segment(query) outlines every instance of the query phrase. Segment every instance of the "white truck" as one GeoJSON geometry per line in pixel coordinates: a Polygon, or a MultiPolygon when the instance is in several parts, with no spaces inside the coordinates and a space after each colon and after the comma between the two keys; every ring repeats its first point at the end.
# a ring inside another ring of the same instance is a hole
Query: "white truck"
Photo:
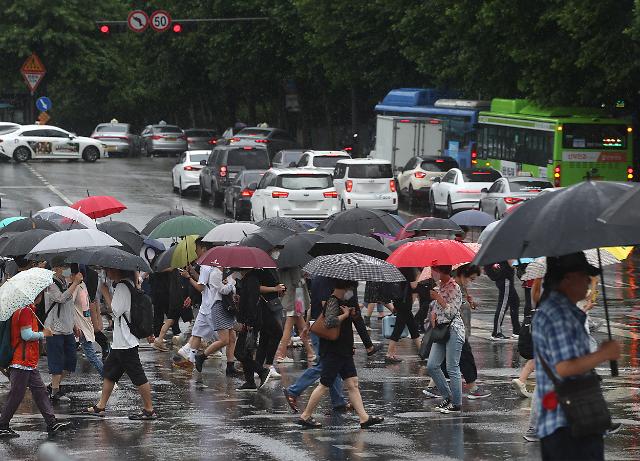
{"type": "Polygon", "coordinates": [[[376,148],[371,153],[371,157],[390,161],[395,171],[405,166],[409,160],[416,156],[444,156],[445,140],[445,135],[442,123],[439,119],[405,116],[394,116],[378,115],[376,130],[376,148]]]}

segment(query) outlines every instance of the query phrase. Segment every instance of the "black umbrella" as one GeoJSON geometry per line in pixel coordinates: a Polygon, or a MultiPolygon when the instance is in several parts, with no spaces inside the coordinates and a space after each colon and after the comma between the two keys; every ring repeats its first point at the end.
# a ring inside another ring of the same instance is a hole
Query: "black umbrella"
{"type": "MultiPolygon", "coordinates": [[[[525,202],[506,217],[503,221],[489,236],[474,259],[474,264],[484,265],[507,260],[527,257],[550,256],[560,256],[594,248],[623,245],[637,241],[637,228],[603,223],[597,219],[623,195],[637,186],[625,183],[598,181],[587,181],[562,190],[540,196],[525,202]]],[[[603,275],[601,274],[603,301],[609,338],[611,338],[606,291],[603,275]]],[[[617,375],[617,363],[611,362],[612,375],[617,375]]]]}
{"type": "Polygon", "coordinates": [[[440,231],[461,232],[462,230],[459,225],[449,219],[433,217],[425,217],[416,219],[409,223],[405,229],[407,231],[413,232],[424,231],[440,231]]]}
{"type": "Polygon", "coordinates": [[[357,234],[332,234],[317,242],[309,251],[309,255],[316,256],[345,253],[358,253],[367,255],[382,259],[386,259],[391,253],[388,249],[377,240],[371,237],[367,237],[357,234]]]}
{"type": "Polygon", "coordinates": [[[387,233],[395,236],[401,229],[399,222],[388,213],[383,211],[360,208],[353,208],[335,214],[326,219],[318,226],[317,230],[326,232],[332,234],[339,234],[355,233],[367,236],[373,233],[387,233]]]}
{"type": "Polygon", "coordinates": [[[387,247],[390,251],[394,251],[399,247],[406,243],[416,241],[428,239],[432,238],[433,237],[425,236],[422,236],[418,237],[414,237],[397,240],[389,244],[387,247]]]}
{"type": "Polygon", "coordinates": [[[122,231],[141,234],[140,233],[137,228],[136,228],[131,224],[127,222],[121,221],[106,221],[97,225],[98,230],[100,230],[106,233],[109,233],[109,231],[117,231],[122,232],[122,231]]]}
{"type": "Polygon", "coordinates": [[[258,226],[263,228],[276,227],[288,229],[294,232],[303,232],[306,230],[304,226],[293,218],[279,217],[275,217],[271,218],[266,218],[261,221],[256,223],[258,226]]]}
{"type": "Polygon", "coordinates": [[[253,247],[261,249],[268,252],[281,245],[284,240],[295,233],[289,229],[278,227],[266,227],[243,238],[238,244],[240,246],[253,247]]]}
{"type": "Polygon", "coordinates": [[[195,216],[193,213],[182,210],[175,209],[163,212],[155,216],[149,221],[141,232],[141,233],[145,235],[149,235],[156,227],[162,223],[170,219],[180,216],[195,216]]]}
{"type": "Polygon", "coordinates": [[[77,250],[69,253],[65,259],[68,263],[72,263],[83,264],[93,266],[131,271],[137,271],[152,272],[149,264],[141,257],[120,249],[111,247],[96,248],[77,250]]]}
{"type": "Polygon", "coordinates": [[[172,268],[172,261],[173,255],[176,247],[175,245],[160,254],[156,259],[153,266],[153,272],[161,272],[166,270],[172,268]]]}
{"type": "Polygon", "coordinates": [[[32,218],[28,218],[15,221],[0,229],[0,234],[11,232],[22,232],[33,229],[38,229],[49,230],[55,232],[60,231],[63,229],[56,224],[50,221],[45,220],[39,217],[34,217],[32,218]]]}
{"type": "Polygon", "coordinates": [[[24,255],[28,254],[39,242],[49,235],[54,233],[54,231],[41,229],[33,229],[22,232],[7,234],[3,234],[9,237],[0,239],[0,256],[6,256],[10,257],[24,255]]]}
{"type": "Polygon", "coordinates": [[[308,252],[313,246],[317,242],[326,237],[326,234],[319,232],[303,232],[288,237],[282,241],[282,248],[277,259],[277,264],[280,269],[296,267],[301,267],[308,263],[312,258],[308,252]]]}
{"type": "MultiPolygon", "coordinates": [[[[637,229],[640,225],[640,187],[634,187],[617,200],[613,205],[606,209],[599,219],[602,222],[615,225],[634,225],[637,229]]],[[[632,242],[628,242],[628,245],[640,243],[640,234],[636,234],[639,236],[632,242]]]]}
{"type": "Polygon", "coordinates": [[[108,221],[97,225],[98,229],[99,230],[106,233],[122,244],[122,249],[134,255],[139,255],[144,244],[145,238],[135,227],[128,223],[120,221],[108,221]]]}

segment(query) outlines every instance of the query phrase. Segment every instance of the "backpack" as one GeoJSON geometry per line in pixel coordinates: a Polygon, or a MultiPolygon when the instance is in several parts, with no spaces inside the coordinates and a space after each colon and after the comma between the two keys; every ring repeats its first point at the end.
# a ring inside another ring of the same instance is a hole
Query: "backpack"
{"type": "Polygon", "coordinates": [[[12,345],[11,336],[11,317],[9,320],[0,322],[0,368],[4,369],[10,366],[14,353],[15,349],[12,345]]]}
{"type": "Polygon", "coordinates": [[[484,266],[484,271],[487,276],[494,282],[509,277],[507,268],[509,268],[508,263],[504,262],[484,266]]]}
{"type": "Polygon", "coordinates": [[[154,316],[153,305],[151,299],[144,291],[139,289],[128,282],[123,282],[117,284],[124,283],[130,291],[131,296],[130,319],[124,314],[119,317],[124,319],[132,334],[139,339],[146,338],[153,335],[153,322],[154,316]]]}

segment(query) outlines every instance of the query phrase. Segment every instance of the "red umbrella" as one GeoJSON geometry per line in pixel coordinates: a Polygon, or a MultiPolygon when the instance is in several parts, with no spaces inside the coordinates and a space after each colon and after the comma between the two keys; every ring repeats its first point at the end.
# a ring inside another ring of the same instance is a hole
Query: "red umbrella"
{"type": "Polygon", "coordinates": [[[258,248],[253,247],[233,246],[219,246],[211,249],[197,260],[198,264],[212,266],[231,268],[276,268],[277,264],[266,252],[258,248]]]}
{"type": "Polygon", "coordinates": [[[427,239],[418,241],[409,242],[399,247],[387,258],[387,262],[391,263],[397,267],[429,267],[439,265],[453,265],[471,262],[474,258],[476,253],[466,245],[460,242],[453,240],[435,240],[427,239]]]}
{"type": "Polygon", "coordinates": [[[120,212],[126,209],[127,207],[115,198],[110,196],[89,196],[71,205],[71,208],[78,210],[93,219],[104,217],[120,212]]]}

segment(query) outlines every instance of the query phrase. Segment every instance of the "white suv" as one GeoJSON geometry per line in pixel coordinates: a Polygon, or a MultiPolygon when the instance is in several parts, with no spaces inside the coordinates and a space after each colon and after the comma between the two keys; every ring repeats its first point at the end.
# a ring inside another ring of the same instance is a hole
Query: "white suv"
{"type": "Polygon", "coordinates": [[[458,163],[452,157],[420,156],[411,158],[397,175],[399,192],[407,201],[410,207],[422,202],[426,204],[430,196],[429,192],[436,179],[443,177],[451,168],[458,168],[458,163]]]}
{"type": "Polygon", "coordinates": [[[342,210],[353,208],[362,208],[377,209],[396,212],[398,208],[398,196],[396,190],[396,185],[393,175],[391,162],[384,160],[366,158],[364,159],[351,159],[341,160],[337,163],[333,174],[334,182],[342,210]]]}
{"type": "Polygon", "coordinates": [[[310,150],[304,152],[297,165],[298,168],[311,168],[320,169],[329,173],[333,173],[336,163],[340,160],[352,158],[349,154],[343,151],[322,151],[310,150]]]}

